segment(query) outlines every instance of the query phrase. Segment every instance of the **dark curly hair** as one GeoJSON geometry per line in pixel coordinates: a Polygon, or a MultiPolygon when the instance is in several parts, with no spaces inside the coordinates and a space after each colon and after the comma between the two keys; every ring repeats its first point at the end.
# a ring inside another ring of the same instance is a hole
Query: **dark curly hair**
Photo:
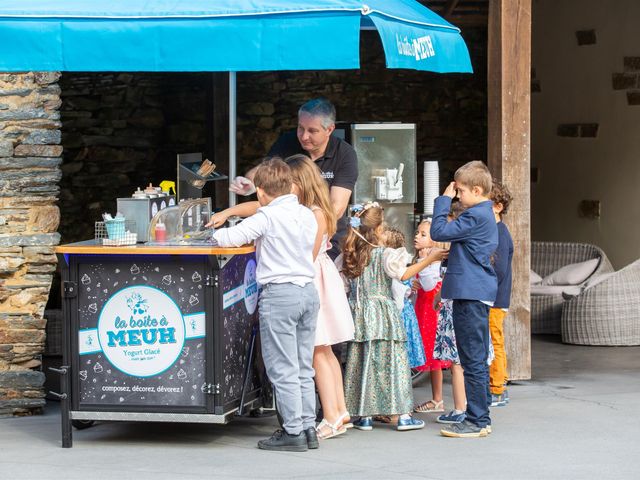
{"type": "Polygon", "coordinates": [[[503,208],[500,214],[501,216],[507,213],[510,204],[512,200],[512,196],[508,188],[499,181],[494,178],[492,189],[490,195],[490,200],[495,204],[501,204],[503,208]]]}

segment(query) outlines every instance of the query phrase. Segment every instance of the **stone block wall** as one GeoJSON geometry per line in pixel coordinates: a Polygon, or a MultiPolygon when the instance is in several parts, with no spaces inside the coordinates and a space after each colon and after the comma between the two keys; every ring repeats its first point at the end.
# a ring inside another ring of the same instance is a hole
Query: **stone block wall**
{"type": "Polygon", "coordinates": [[[44,373],[33,370],[40,367],[45,337],[45,320],[43,315],[56,265],[53,249],[59,242],[60,236],[57,232],[60,219],[59,209],[56,204],[59,190],[61,155],[60,87],[57,83],[60,75],[56,73],[0,73],[0,416],[11,414],[29,414],[38,411],[44,404],[43,383],[44,373]]]}
{"type": "Polygon", "coordinates": [[[176,153],[200,152],[204,150],[206,142],[206,74],[122,73],[105,72],[95,73],[71,73],[64,73],[60,79],[61,95],[62,143],[64,147],[63,177],[61,181],[60,208],[62,212],[60,231],[64,243],[94,238],[94,221],[100,220],[103,212],[115,213],[117,197],[129,197],[135,188],[151,181],[155,184],[164,179],[174,179],[176,172],[176,153]]]}

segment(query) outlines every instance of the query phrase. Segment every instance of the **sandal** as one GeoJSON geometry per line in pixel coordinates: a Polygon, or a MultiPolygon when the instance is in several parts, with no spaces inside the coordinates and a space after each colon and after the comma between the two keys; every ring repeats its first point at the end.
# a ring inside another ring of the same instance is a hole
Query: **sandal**
{"type": "Polygon", "coordinates": [[[390,416],[386,415],[378,415],[373,417],[373,420],[379,422],[383,423],[388,424],[392,423],[392,420],[390,416]]]}
{"type": "Polygon", "coordinates": [[[419,405],[415,406],[413,411],[419,413],[439,413],[444,412],[444,400],[436,401],[432,399],[419,405]]]}
{"type": "Polygon", "coordinates": [[[330,423],[324,418],[316,428],[318,438],[323,439],[327,439],[335,437],[342,434],[346,433],[346,428],[341,425],[336,427],[337,421],[335,425],[330,423]]]}
{"type": "Polygon", "coordinates": [[[346,429],[348,429],[353,428],[353,424],[350,420],[350,415],[348,411],[347,411],[340,415],[340,416],[336,422],[337,425],[340,422],[342,422],[342,426],[346,429]],[[349,419],[348,421],[346,420],[349,419]]]}

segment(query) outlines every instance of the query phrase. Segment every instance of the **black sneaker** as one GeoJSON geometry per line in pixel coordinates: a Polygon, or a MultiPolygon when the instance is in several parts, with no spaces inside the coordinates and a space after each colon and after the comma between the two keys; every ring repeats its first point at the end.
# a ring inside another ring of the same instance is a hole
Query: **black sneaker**
{"type": "Polygon", "coordinates": [[[467,420],[464,420],[463,422],[447,425],[440,430],[441,435],[448,437],[459,438],[474,438],[485,437],[488,435],[486,428],[482,428],[474,424],[467,420]]]}
{"type": "Polygon", "coordinates": [[[306,436],[307,445],[309,449],[318,449],[319,447],[319,443],[316,430],[315,427],[310,427],[303,431],[306,436]]]}
{"type": "Polygon", "coordinates": [[[304,431],[297,435],[292,435],[283,430],[276,430],[272,436],[268,439],[258,441],[258,448],[265,450],[303,452],[308,450],[307,442],[307,438],[304,431]]]}

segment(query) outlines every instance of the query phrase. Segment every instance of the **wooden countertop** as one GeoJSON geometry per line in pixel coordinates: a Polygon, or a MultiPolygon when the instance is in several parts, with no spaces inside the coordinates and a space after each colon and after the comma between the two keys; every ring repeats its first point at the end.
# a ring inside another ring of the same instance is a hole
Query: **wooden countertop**
{"type": "Polygon", "coordinates": [[[94,240],[79,242],[55,247],[55,252],[63,254],[103,254],[108,255],[112,254],[127,255],[224,255],[245,254],[254,252],[255,248],[251,245],[247,245],[240,247],[230,247],[226,248],[209,246],[193,245],[178,246],[174,245],[155,245],[140,244],[128,246],[104,246],[99,244],[94,240]]]}

